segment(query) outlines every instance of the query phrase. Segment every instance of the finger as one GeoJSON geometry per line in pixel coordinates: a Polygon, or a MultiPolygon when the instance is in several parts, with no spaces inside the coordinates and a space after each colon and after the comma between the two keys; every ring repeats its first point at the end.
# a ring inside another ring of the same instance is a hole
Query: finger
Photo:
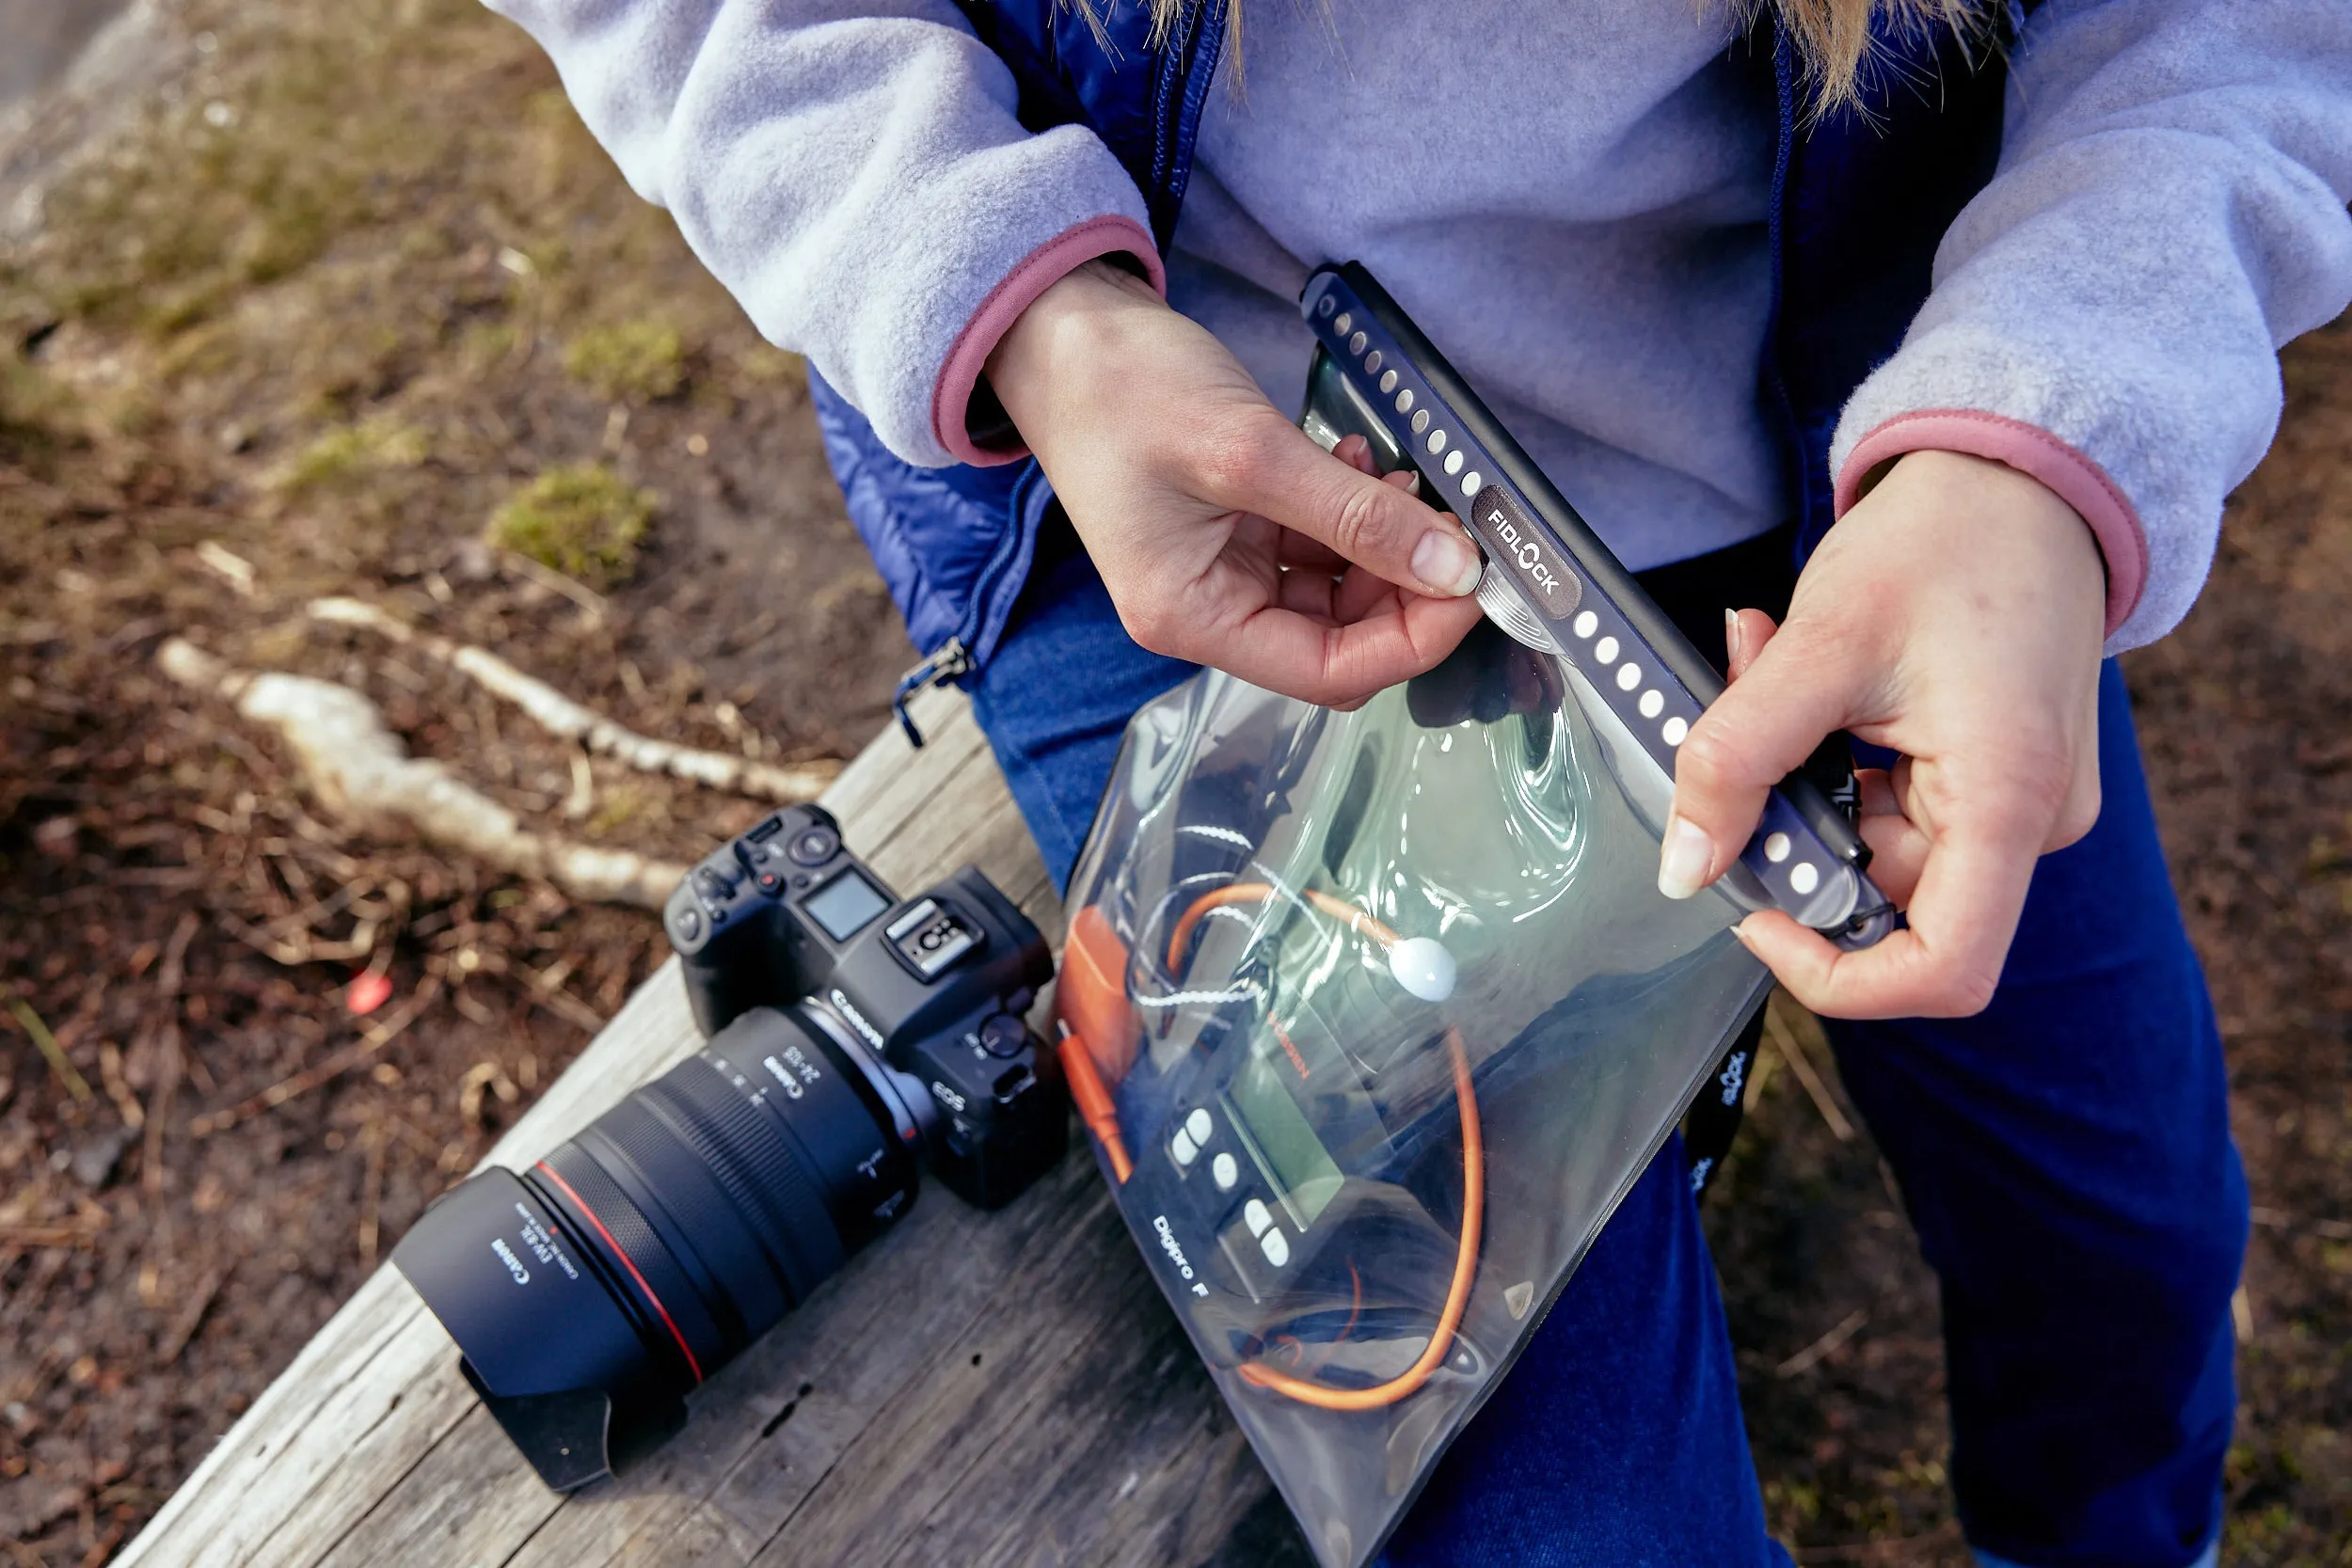
{"type": "Polygon", "coordinates": [[[1805,1006],[1827,1016],[1860,1018],[1970,1016],[1991,1002],[2013,936],[2036,857],[2029,844],[2010,843],[1957,826],[1935,844],[1921,867],[1909,906],[1907,926],[1868,949],[1845,953],[1779,911],[1763,911],[1741,922],[1740,936],[1805,1006]]]}
{"type": "Polygon", "coordinates": [[[1388,588],[1389,606],[1347,622],[1312,616],[1280,604],[1264,604],[1232,620],[1204,624],[1194,646],[1172,650],[1177,657],[1213,663],[1250,683],[1324,706],[1349,705],[1433,667],[1450,654],[1481,614],[1474,599],[1435,599],[1388,588]]]}
{"type": "Polygon", "coordinates": [[[1257,515],[1305,534],[1391,582],[1436,597],[1459,597],[1475,589],[1481,564],[1477,550],[1455,521],[1415,499],[1397,484],[1386,483],[1325,451],[1296,428],[1282,424],[1236,443],[1234,450],[1203,474],[1203,498],[1213,504],[1257,515]]]}
{"type": "Polygon", "coordinates": [[[1916,886],[1933,844],[1929,834],[1899,813],[1866,814],[1857,825],[1859,834],[1872,854],[1867,876],[1898,909],[1907,909],[1915,895],[1916,886]]]}
{"type": "Polygon", "coordinates": [[[1848,722],[1867,678],[1854,659],[1784,628],[1756,651],[1744,671],[1692,726],[1677,752],[1674,801],[1661,843],[1659,887],[1670,898],[1689,897],[1726,870],[1753,832],[1769,789],[1803,762],[1828,734],[1848,722]]]}
{"type": "Polygon", "coordinates": [[[1737,680],[1746,672],[1778,630],[1778,625],[1768,613],[1757,610],[1727,610],[1725,613],[1726,669],[1729,680],[1737,680]]]}

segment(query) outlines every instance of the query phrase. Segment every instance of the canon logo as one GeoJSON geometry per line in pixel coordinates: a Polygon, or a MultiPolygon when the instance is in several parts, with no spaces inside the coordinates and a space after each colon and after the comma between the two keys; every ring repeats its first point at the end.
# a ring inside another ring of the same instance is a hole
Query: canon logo
{"type": "Polygon", "coordinates": [[[527,1269],[502,1238],[494,1238],[490,1247],[505,1265],[516,1284],[524,1285],[529,1282],[530,1275],[527,1269]]]}

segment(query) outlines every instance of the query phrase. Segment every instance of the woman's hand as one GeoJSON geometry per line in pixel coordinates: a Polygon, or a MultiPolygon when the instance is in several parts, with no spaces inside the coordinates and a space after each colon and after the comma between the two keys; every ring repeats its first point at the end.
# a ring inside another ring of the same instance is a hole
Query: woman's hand
{"type": "Polygon", "coordinates": [[[1869,949],[1847,954],[1778,911],[1749,915],[1739,933],[1804,1006],[1837,1017],[1963,1016],[1983,1009],[1996,987],[2037,858],[2082,837],[2099,814],[2097,697],[2105,596],[2103,559],[2083,519],[2038,481],[1994,462],[1936,451],[1909,453],[1830,532],[1801,576],[1785,626],[1747,610],[1731,626],[1733,683],[1679,748],[1675,804],[1661,854],[1661,891],[1685,897],[1724,872],[1754,832],[1767,791],[1836,728],[1901,754],[1892,772],[1864,771],[1862,834],[1875,854],[1870,875],[1908,914],[1908,926],[1869,949]]]}
{"type": "Polygon", "coordinates": [[[1477,550],[1455,522],[1368,473],[1363,453],[1327,454],[1268,403],[1251,377],[1210,334],[1165,305],[1144,283],[1103,262],[1089,262],[1046,290],[1002,338],[985,368],[991,385],[1053,484],[1133,638],[1152,651],[1220,668],[1255,684],[1314,703],[1347,706],[1440,662],[1476,620],[1477,550]]]}

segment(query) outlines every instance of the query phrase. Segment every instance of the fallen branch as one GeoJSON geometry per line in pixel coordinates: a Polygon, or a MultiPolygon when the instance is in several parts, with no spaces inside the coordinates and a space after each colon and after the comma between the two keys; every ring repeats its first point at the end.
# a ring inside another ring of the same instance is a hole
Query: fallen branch
{"type": "MultiPolygon", "coordinates": [[[[717,789],[787,803],[814,799],[838,775],[839,764],[828,762],[782,767],[651,738],[630,731],[518,670],[487,650],[418,630],[373,605],[345,596],[312,600],[307,612],[323,623],[369,629],[396,643],[420,650],[469,677],[493,695],[516,707],[555,736],[578,741],[589,751],[611,755],[636,770],[672,775],[717,789]]],[[[575,798],[582,793],[576,778],[575,798]]]]}
{"type": "Polygon", "coordinates": [[[576,897],[659,909],[686,872],[684,865],[527,831],[514,812],[457,778],[440,762],[410,757],[366,696],[336,683],[278,672],[241,672],[179,638],[171,638],[157,650],[158,667],[183,685],[224,697],[246,719],[277,729],[294,752],[307,784],[329,809],[367,830],[414,832],[428,843],[462,852],[509,873],[544,879],[576,897]]]}

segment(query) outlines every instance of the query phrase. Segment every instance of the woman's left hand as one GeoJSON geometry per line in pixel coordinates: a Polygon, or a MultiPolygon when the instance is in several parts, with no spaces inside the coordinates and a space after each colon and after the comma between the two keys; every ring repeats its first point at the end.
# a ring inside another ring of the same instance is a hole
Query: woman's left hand
{"type": "Polygon", "coordinates": [[[1893,770],[1862,773],[1862,835],[1874,853],[1870,875],[1908,914],[1908,926],[1869,949],[1846,954],[1779,911],[1749,915],[1739,933],[1803,1006],[1835,1017],[1962,1016],[1980,1011],[1993,998],[2038,857],[2081,838],[2099,814],[2097,698],[2106,594],[2103,560],[2090,529],[2067,504],[2031,477],[1990,460],[1926,450],[1906,455],[1828,534],[1801,575],[1785,626],[1745,610],[1730,626],[1732,683],[1679,747],[1675,801],[1661,854],[1661,891],[1685,897],[1726,871],[1755,830],[1768,791],[1837,728],[1901,755],[1893,770]]]}

